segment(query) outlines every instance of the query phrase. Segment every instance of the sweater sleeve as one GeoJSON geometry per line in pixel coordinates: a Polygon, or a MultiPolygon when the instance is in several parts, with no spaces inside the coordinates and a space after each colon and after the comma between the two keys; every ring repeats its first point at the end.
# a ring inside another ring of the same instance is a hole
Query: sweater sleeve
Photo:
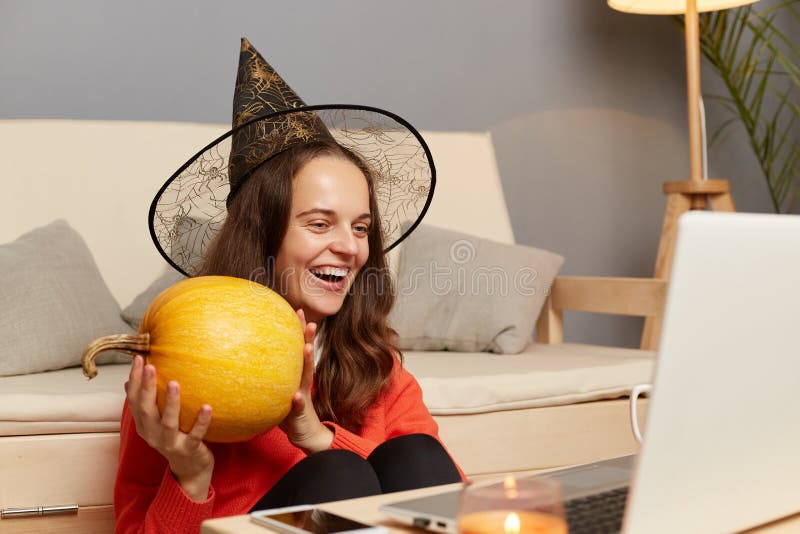
{"type": "Polygon", "coordinates": [[[115,533],[145,533],[166,532],[177,533],[189,532],[198,533],[202,521],[211,517],[214,503],[214,488],[210,488],[208,498],[202,502],[193,501],[183,490],[172,474],[164,457],[148,445],[136,432],[135,424],[126,404],[121,417],[119,463],[114,489],[115,533]]]}

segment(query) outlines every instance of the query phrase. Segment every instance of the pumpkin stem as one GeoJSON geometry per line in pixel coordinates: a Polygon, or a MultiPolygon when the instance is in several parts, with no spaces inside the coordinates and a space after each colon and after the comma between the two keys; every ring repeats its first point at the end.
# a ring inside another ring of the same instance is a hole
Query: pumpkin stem
{"type": "Polygon", "coordinates": [[[149,333],[141,334],[121,334],[105,336],[92,341],[82,355],[82,360],[83,374],[90,379],[97,375],[97,367],[94,361],[97,356],[102,352],[111,350],[123,352],[133,355],[149,352],[149,333]]]}

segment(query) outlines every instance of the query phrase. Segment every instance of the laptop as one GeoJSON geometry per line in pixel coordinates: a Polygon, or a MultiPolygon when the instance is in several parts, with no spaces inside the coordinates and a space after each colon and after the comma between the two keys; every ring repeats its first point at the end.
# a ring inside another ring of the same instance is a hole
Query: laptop
{"type": "MultiPolygon", "coordinates": [[[[546,474],[562,482],[566,513],[571,532],[675,533],[738,532],[800,511],[800,351],[800,216],[732,213],[690,212],[680,218],[676,249],[643,444],[637,457],[626,457],[570,468],[546,474]]],[[[459,490],[454,490],[432,496],[387,504],[379,508],[384,514],[403,522],[436,531],[454,532],[459,490]]]]}

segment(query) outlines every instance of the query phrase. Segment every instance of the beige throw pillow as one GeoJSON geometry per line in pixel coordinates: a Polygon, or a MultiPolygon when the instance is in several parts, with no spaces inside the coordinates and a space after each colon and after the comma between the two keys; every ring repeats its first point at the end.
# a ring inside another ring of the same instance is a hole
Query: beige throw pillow
{"type": "Polygon", "coordinates": [[[123,319],[132,327],[138,330],[145,313],[151,302],[163,291],[182,280],[186,279],[186,277],[170,266],[166,266],[162,274],[156,279],[125,308],[121,314],[123,319]]]}
{"type": "Polygon", "coordinates": [[[400,257],[396,291],[397,299],[389,318],[391,326],[398,331],[400,348],[406,350],[428,351],[445,350],[467,352],[519,353],[531,342],[533,329],[553,281],[564,261],[562,256],[534,247],[504,244],[466,234],[421,224],[404,243],[400,257]]]}
{"type": "MultiPolygon", "coordinates": [[[[10,243],[0,245],[0,300],[3,309],[0,315],[0,376],[23,374],[59,369],[79,364],[84,350],[92,340],[106,335],[132,333],[131,328],[121,319],[119,306],[104,281],[87,246],[79,234],[64,219],[56,221],[27,233],[10,243]]],[[[128,361],[131,357],[120,354],[104,353],[99,362],[128,361]]]]}

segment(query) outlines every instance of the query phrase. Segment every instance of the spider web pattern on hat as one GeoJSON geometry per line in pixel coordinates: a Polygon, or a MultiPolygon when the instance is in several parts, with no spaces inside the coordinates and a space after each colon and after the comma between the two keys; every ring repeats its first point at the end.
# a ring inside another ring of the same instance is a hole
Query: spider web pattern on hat
{"type": "MultiPolygon", "coordinates": [[[[325,124],[330,135],[341,145],[359,155],[373,171],[384,242],[389,250],[408,234],[427,209],[434,181],[428,150],[418,135],[384,112],[358,107],[346,108],[338,107],[327,108],[306,107],[302,113],[312,113],[325,124]]],[[[170,263],[185,274],[192,276],[200,269],[205,252],[227,216],[226,201],[230,192],[229,169],[231,136],[230,132],[193,158],[167,182],[151,206],[151,231],[160,249],[170,263]]]]}

